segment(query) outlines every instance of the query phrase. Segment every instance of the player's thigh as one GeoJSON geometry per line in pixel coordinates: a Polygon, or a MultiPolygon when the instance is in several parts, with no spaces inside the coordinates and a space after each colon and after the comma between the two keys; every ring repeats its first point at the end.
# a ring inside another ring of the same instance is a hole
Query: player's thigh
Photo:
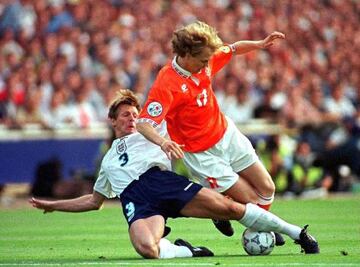
{"type": "Polygon", "coordinates": [[[197,153],[185,153],[184,162],[186,166],[191,173],[193,177],[197,179],[202,186],[209,188],[221,193],[225,191],[233,185],[238,179],[238,174],[234,172],[229,162],[226,158],[222,156],[222,151],[216,151],[216,149],[211,149],[206,151],[197,153]]]}
{"type": "Polygon", "coordinates": [[[247,181],[250,185],[254,187],[257,192],[265,196],[273,194],[275,191],[275,186],[273,181],[270,175],[266,169],[260,161],[255,162],[255,163],[243,170],[238,173],[241,177],[247,181]]]}
{"type": "Polygon", "coordinates": [[[145,247],[157,245],[161,238],[163,233],[165,222],[164,218],[160,215],[156,215],[143,219],[139,219],[132,223],[129,230],[130,239],[133,245],[137,251],[141,250],[145,247]]]}
{"type": "Polygon", "coordinates": [[[229,159],[230,164],[234,172],[238,173],[244,170],[259,160],[255,150],[252,145],[249,139],[243,134],[239,130],[234,123],[230,120],[228,120],[228,126],[227,133],[221,142],[221,147],[229,159]]]}
{"type": "Polygon", "coordinates": [[[206,218],[223,219],[234,219],[238,220],[242,217],[245,210],[245,206],[225,197],[221,194],[210,189],[202,188],[193,198],[192,200],[187,203],[181,211],[181,214],[188,217],[206,218]]]}

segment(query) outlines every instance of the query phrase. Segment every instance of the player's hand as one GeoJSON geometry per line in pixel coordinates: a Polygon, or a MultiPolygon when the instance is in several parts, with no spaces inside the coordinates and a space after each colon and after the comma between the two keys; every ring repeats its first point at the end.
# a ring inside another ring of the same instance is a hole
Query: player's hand
{"type": "Polygon", "coordinates": [[[54,211],[54,210],[51,206],[51,201],[39,200],[40,199],[31,198],[30,200],[29,198],[29,203],[34,207],[43,210],[43,213],[46,213],[54,211]]]}
{"type": "Polygon", "coordinates": [[[274,31],[263,40],[262,39],[261,47],[263,48],[267,48],[273,45],[275,40],[280,39],[285,39],[285,34],[284,34],[280,32],[274,31]]]}
{"type": "Polygon", "coordinates": [[[172,160],[173,159],[180,159],[184,157],[184,154],[182,150],[182,147],[184,147],[184,145],[180,145],[173,141],[169,140],[165,140],[161,145],[161,149],[165,152],[168,158],[168,159],[172,160]]]}

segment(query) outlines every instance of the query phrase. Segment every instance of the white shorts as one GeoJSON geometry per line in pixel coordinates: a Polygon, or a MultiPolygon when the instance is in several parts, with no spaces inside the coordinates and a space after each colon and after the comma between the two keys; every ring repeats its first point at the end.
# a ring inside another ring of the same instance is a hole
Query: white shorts
{"type": "Polygon", "coordinates": [[[227,118],[228,126],[223,137],[219,142],[209,149],[205,151],[196,153],[185,152],[184,162],[194,178],[198,180],[200,184],[207,188],[211,188],[219,192],[223,192],[230,188],[239,178],[238,173],[260,160],[259,159],[252,145],[247,137],[241,133],[231,119],[227,118]]]}

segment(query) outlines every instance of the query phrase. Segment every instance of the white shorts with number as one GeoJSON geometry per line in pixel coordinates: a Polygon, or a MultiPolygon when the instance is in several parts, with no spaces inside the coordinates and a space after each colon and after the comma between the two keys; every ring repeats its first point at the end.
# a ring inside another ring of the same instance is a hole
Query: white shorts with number
{"type": "Polygon", "coordinates": [[[211,148],[205,151],[196,153],[191,153],[185,152],[184,162],[194,178],[198,180],[204,187],[211,188],[219,192],[223,192],[230,188],[238,179],[239,177],[237,173],[247,168],[259,160],[248,138],[241,133],[231,119],[227,118],[228,126],[223,138],[215,145],[211,148]]]}

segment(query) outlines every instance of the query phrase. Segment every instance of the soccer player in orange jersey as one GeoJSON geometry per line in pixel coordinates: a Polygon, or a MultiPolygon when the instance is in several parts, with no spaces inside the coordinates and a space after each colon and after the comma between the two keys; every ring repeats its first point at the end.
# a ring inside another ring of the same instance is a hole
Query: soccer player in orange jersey
{"type": "MultiPolygon", "coordinates": [[[[268,48],[278,39],[285,39],[285,34],[278,32],[273,32],[263,40],[255,41],[239,41],[225,46],[215,29],[203,22],[197,21],[173,32],[172,45],[175,58],[161,69],[151,89],[147,100],[137,122],[138,131],[155,144],[159,145],[169,158],[183,158],[185,164],[194,177],[198,178],[202,185],[222,193],[241,203],[255,203],[268,210],[274,198],[275,187],[271,177],[263,165],[259,160],[250,142],[237,128],[232,121],[221,112],[211,85],[211,81],[215,74],[223,68],[234,55],[240,55],[258,49],[268,48]],[[154,128],[164,120],[167,121],[170,140],[160,136],[154,128]]],[[[233,230],[229,222],[220,221],[214,223],[222,233],[229,236],[233,235],[233,230]]],[[[278,237],[278,245],[283,243],[282,237],[278,237]]]]}

